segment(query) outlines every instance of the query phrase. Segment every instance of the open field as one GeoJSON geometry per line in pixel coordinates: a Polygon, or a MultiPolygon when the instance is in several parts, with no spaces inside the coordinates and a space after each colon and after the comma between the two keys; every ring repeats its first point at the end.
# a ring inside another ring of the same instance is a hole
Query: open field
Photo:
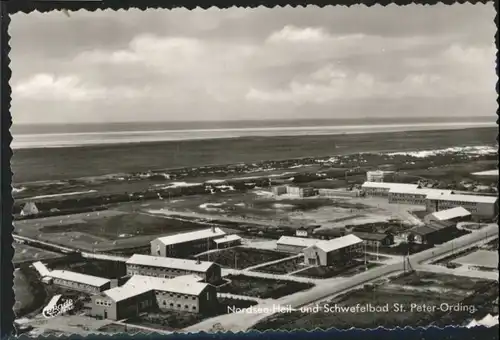
{"type": "Polygon", "coordinates": [[[496,283],[488,281],[468,278],[426,273],[414,273],[379,286],[367,285],[363,288],[338,296],[327,302],[317,305],[317,310],[306,309],[286,314],[277,314],[257,324],[254,328],[258,330],[271,329],[291,330],[301,328],[309,330],[317,328],[328,329],[334,327],[341,329],[347,329],[352,327],[367,328],[385,327],[424,326],[428,325],[433,321],[439,324],[440,319],[448,318],[448,324],[463,324],[473,317],[483,316],[490,312],[492,307],[490,301],[494,300],[496,283]],[[469,297],[473,299],[475,309],[470,307],[468,312],[445,311],[447,306],[455,306],[461,303],[470,306],[469,297]],[[380,312],[368,312],[355,309],[358,304],[362,307],[369,306],[380,308],[380,312]],[[355,310],[348,310],[351,306],[355,310]],[[426,305],[430,310],[424,309],[426,305]]]}
{"type": "Polygon", "coordinates": [[[296,276],[305,277],[316,279],[325,279],[335,277],[349,277],[360,273],[367,270],[380,266],[380,264],[373,263],[367,262],[366,268],[363,261],[354,261],[351,264],[341,267],[337,265],[333,266],[320,266],[311,267],[299,272],[292,275],[296,276]]]}
{"type": "Polygon", "coordinates": [[[286,280],[277,280],[265,278],[260,278],[241,275],[229,275],[224,278],[231,282],[219,288],[220,292],[254,297],[263,299],[267,299],[269,298],[274,299],[312,288],[314,284],[305,283],[286,280]]]}
{"type": "Polygon", "coordinates": [[[13,243],[14,251],[13,263],[15,264],[25,262],[34,261],[32,262],[43,260],[57,258],[61,257],[62,255],[57,253],[42,249],[41,249],[24,244],[17,243],[13,243]]]}
{"type": "Polygon", "coordinates": [[[19,235],[81,249],[89,251],[96,250],[107,250],[147,246],[151,240],[157,237],[181,232],[185,232],[207,228],[207,224],[201,224],[191,220],[152,216],[140,213],[114,210],[96,212],[19,221],[15,221],[15,230],[19,235]]]}
{"type": "Polygon", "coordinates": [[[477,251],[456,259],[452,262],[457,264],[470,266],[477,267],[481,267],[493,269],[497,269],[499,260],[498,253],[497,251],[476,250],[477,251]]]}
{"type": "Polygon", "coordinates": [[[256,305],[258,302],[251,300],[246,300],[226,298],[218,298],[218,307],[212,315],[206,315],[195,313],[182,312],[165,310],[159,311],[160,310],[150,312],[143,316],[139,316],[131,318],[127,322],[140,326],[169,331],[178,331],[184,328],[200,322],[205,319],[211,317],[224,314],[228,314],[231,310],[227,307],[245,308],[256,305]]]}
{"type": "Polygon", "coordinates": [[[80,261],[76,262],[64,263],[60,263],[49,266],[53,271],[54,269],[74,271],[75,272],[89,275],[111,279],[116,279],[126,275],[126,268],[125,263],[121,262],[107,261],[108,260],[87,259],[85,258],[80,261]]]}
{"type": "Polygon", "coordinates": [[[198,256],[202,261],[211,261],[217,263],[223,267],[235,269],[243,269],[260,264],[285,258],[290,256],[290,254],[283,253],[271,250],[240,247],[236,247],[198,256]]]}
{"type": "MultiPolygon", "coordinates": [[[[98,145],[69,148],[46,148],[43,153],[36,149],[25,149],[15,150],[12,160],[12,170],[14,174],[14,183],[47,180],[56,180],[119,173],[171,168],[190,167],[209,164],[251,163],[266,159],[285,159],[365,152],[399,151],[417,149],[433,149],[437,145],[444,148],[457,145],[457,141],[463,145],[482,145],[494,143],[497,135],[497,129],[493,127],[456,130],[426,131],[322,136],[233,138],[230,143],[225,139],[142,143],[114,145],[98,145]],[[165,154],[175,154],[177,157],[164,157],[165,154]],[[44,169],[43,173],[32,169],[44,169]],[[226,151],[221,153],[221,148],[226,151]]],[[[477,171],[489,170],[492,168],[477,169],[477,171]]]]}

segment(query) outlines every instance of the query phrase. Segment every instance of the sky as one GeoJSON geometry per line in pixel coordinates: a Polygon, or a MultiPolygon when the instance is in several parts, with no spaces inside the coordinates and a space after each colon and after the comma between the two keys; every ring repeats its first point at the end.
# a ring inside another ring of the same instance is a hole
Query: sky
{"type": "Polygon", "coordinates": [[[281,8],[187,10],[183,9],[119,10],[70,12],[69,18],[61,12],[14,14],[9,29],[11,37],[12,112],[14,124],[155,121],[177,121],[383,117],[492,116],[496,116],[495,31],[493,3],[420,6],[376,6],[281,8]]]}

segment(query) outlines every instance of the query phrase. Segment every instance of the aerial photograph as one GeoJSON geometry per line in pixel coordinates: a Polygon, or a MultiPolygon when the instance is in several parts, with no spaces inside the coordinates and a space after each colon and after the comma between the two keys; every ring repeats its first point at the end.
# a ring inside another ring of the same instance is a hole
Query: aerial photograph
{"type": "Polygon", "coordinates": [[[12,143],[15,324],[17,334],[42,335],[202,332],[331,329],[498,325],[498,141],[496,77],[495,14],[493,3],[456,5],[347,7],[166,9],[32,12],[13,14],[10,25],[12,143]]]}

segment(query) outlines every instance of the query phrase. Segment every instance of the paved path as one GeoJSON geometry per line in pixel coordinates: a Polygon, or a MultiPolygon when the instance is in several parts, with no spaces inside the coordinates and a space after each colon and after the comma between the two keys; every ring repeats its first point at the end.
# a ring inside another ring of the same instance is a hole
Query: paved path
{"type": "Polygon", "coordinates": [[[286,280],[298,282],[309,283],[314,283],[319,280],[305,278],[299,277],[295,277],[287,275],[282,275],[250,271],[246,270],[240,270],[225,268],[221,269],[222,276],[231,275],[242,275],[259,278],[264,278],[276,280],[286,280]]]}
{"type": "Polygon", "coordinates": [[[299,258],[301,258],[305,255],[299,254],[297,255],[295,255],[280,259],[260,264],[246,268],[245,267],[245,271],[255,270],[255,269],[278,263],[294,259],[299,258]]]}
{"type": "Polygon", "coordinates": [[[120,321],[115,321],[111,323],[114,324],[116,324],[124,326],[129,327],[136,329],[144,330],[150,332],[162,334],[171,334],[175,333],[171,331],[162,330],[154,328],[149,327],[141,326],[120,321]]]}
{"type": "MultiPolygon", "coordinates": [[[[325,279],[309,290],[286,296],[261,306],[271,308],[276,305],[289,306],[293,308],[297,308],[327,299],[332,296],[349,291],[355,287],[374,281],[387,276],[397,274],[403,271],[403,262],[375,268],[346,279],[325,279]]],[[[239,314],[228,314],[209,319],[187,328],[183,330],[189,332],[205,331],[210,330],[216,323],[220,323],[222,329],[235,332],[240,331],[245,331],[272,314],[248,314],[243,317],[239,314]]],[[[434,258],[441,255],[448,254],[452,251],[452,244],[449,242],[437,247],[414,254],[409,257],[409,261],[414,268],[424,261],[434,258]]],[[[484,238],[484,233],[472,233],[454,240],[454,249],[466,248],[479,242],[484,238]]],[[[489,226],[488,233],[491,235],[498,235],[498,226],[489,226]]]]}
{"type": "Polygon", "coordinates": [[[82,257],[86,258],[90,258],[104,260],[121,262],[125,262],[129,259],[128,257],[124,257],[112,255],[97,253],[92,253],[82,252],[82,257]]]}

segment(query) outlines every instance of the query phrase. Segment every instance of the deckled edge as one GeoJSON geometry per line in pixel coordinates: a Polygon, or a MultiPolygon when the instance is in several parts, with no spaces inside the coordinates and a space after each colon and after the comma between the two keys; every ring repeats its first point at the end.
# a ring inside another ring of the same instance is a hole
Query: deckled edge
{"type": "Polygon", "coordinates": [[[11,90],[9,83],[11,76],[9,53],[10,51],[8,28],[10,21],[6,2],[0,1],[0,8],[1,23],[0,42],[2,46],[1,59],[1,110],[0,135],[2,144],[0,153],[1,161],[0,165],[1,179],[1,191],[0,206],[1,210],[0,239],[0,268],[1,272],[0,279],[0,304],[1,308],[0,317],[0,335],[2,339],[10,334],[13,327],[14,318],[13,305],[14,307],[13,272],[14,269],[12,261],[14,253],[12,231],[13,233],[12,214],[12,209],[13,203],[11,183],[12,181],[12,174],[10,164],[12,154],[11,145],[12,137],[10,133],[11,121],[10,109],[11,97],[11,90]]]}
{"type": "MultiPolygon", "coordinates": [[[[22,12],[26,14],[37,11],[42,13],[65,9],[73,11],[119,10],[138,9],[144,11],[148,9],[199,8],[207,9],[214,7],[218,8],[241,7],[249,8],[264,7],[271,8],[278,7],[303,7],[314,5],[322,8],[326,6],[349,6],[362,4],[368,6],[407,5],[411,4],[428,5],[443,4],[447,5],[468,3],[473,4],[486,4],[492,2],[487,0],[471,1],[457,0],[433,1],[361,1],[337,0],[333,3],[329,1],[280,1],[250,2],[246,1],[226,2],[222,0],[206,2],[187,0],[175,3],[158,0],[105,0],[98,2],[72,1],[68,2],[37,2],[28,0],[0,1],[1,29],[0,41],[2,49],[1,68],[2,81],[1,94],[2,92],[0,134],[2,143],[1,160],[1,180],[2,196],[0,202],[1,212],[1,241],[0,245],[1,255],[1,287],[0,304],[2,308],[0,327],[1,339],[12,336],[15,331],[13,306],[15,301],[13,286],[13,238],[12,209],[13,205],[11,160],[12,156],[10,128],[12,124],[12,118],[10,113],[11,93],[10,81],[11,75],[9,54],[10,50],[10,37],[8,30],[11,14],[22,12]]],[[[276,330],[237,332],[220,332],[174,333],[165,336],[179,338],[198,337],[209,338],[222,337],[264,335],[308,336],[314,332],[316,336],[331,335],[352,337],[356,335],[365,337],[375,335],[386,340],[402,336],[401,332],[406,332],[405,337],[413,336],[417,339],[435,338],[440,339],[444,336],[455,339],[473,339],[481,332],[479,339],[488,340],[485,333],[489,332],[492,339],[498,338],[498,325],[493,327],[477,326],[471,328],[450,325],[443,327],[429,326],[385,328],[381,327],[367,329],[355,328],[339,330],[335,328],[307,330],[297,329],[292,331],[276,330]]],[[[151,338],[155,336],[166,337],[157,332],[117,333],[110,335],[97,332],[86,336],[72,335],[74,339],[82,338],[91,339],[97,337],[101,338],[144,337],[151,338]]],[[[499,60],[500,53],[497,48],[496,72],[497,76],[496,88],[497,96],[497,125],[500,121],[499,74],[500,67],[499,60]]],[[[494,1],[496,31],[495,36],[496,47],[499,39],[498,24],[499,1],[494,1]]],[[[38,336],[39,339],[67,338],[65,336],[50,336],[38,336]]],[[[497,135],[497,147],[500,155],[499,135],[497,135]]],[[[30,336],[22,335],[21,339],[30,339],[30,336]]],[[[500,181],[496,184],[500,189],[500,181]]]]}
{"type": "Polygon", "coordinates": [[[45,0],[41,1],[25,0],[10,0],[8,3],[8,10],[10,14],[21,12],[28,14],[34,11],[43,12],[66,9],[72,11],[84,9],[88,11],[105,10],[109,9],[114,10],[119,10],[138,9],[143,11],[149,9],[162,9],[185,8],[191,10],[197,8],[207,9],[215,7],[221,9],[232,7],[256,8],[261,7],[273,8],[278,6],[281,7],[305,7],[311,5],[318,6],[322,8],[326,6],[349,6],[362,4],[368,6],[380,5],[384,6],[391,5],[407,5],[411,4],[426,5],[444,4],[448,5],[460,3],[481,4],[491,3],[491,0],[473,0],[469,1],[461,0],[443,0],[439,1],[425,0],[410,1],[398,0],[393,1],[387,0],[378,1],[374,0],[336,0],[332,1],[324,0],[315,0],[311,1],[303,0],[241,0],[237,1],[223,0],[179,0],[175,1],[163,0],[104,0],[100,1],[58,0],[45,0]]]}

